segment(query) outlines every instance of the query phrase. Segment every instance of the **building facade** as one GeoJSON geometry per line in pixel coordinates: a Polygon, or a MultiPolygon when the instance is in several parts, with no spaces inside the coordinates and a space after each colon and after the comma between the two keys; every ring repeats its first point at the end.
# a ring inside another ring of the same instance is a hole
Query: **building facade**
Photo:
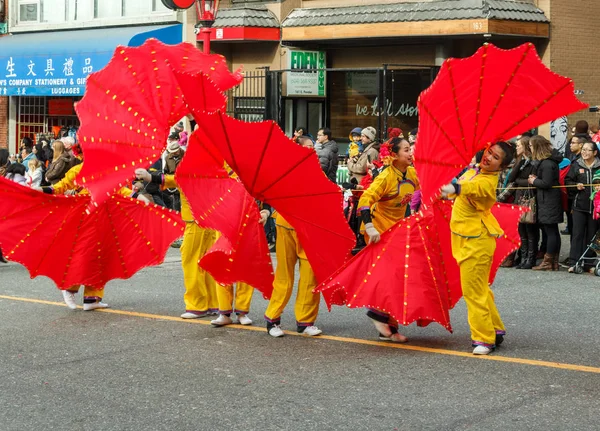
{"type": "MultiPolygon", "coordinates": [[[[242,66],[251,73],[268,66],[278,80],[280,98],[275,109],[267,109],[289,134],[295,126],[306,126],[313,135],[322,124],[331,127],[335,137],[345,140],[352,127],[375,126],[384,136],[386,127],[399,127],[406,131],[416,127],[418,120],[415,107],[418,94],[431,83],[445,58],[470,56],[484,43],[489,42],[503,48],[511,48],[526,42],[532,42],[545,63],[554,71],[572,78],[583,101],[593,105],[600,104],[600,94],[593,78],[600,62],[593,53],[600,37],[585,29],[594,28],[594,18],[600,10],[600,3],[583,0],[429,0],[288,0],[272,1],[230,0],[224,1],[213,29],[212,49],[226,56],[234,68],[242,66]],[[272,34],[278,21],[280,25],[280,40],[248,36],[248,29],[261,27],[272,34]],[[325,69],[321,75],[314,69],[325,69]]],[[[580,118],[598,124],[596,114],[581,112],[569,117],[570,123],[580,118]]],[[[247,103],[251,103],[251,97],[244,95],[247,103]]]]}
{"type": "MultiPolygon", "coordinates": [[[[222,0],[217,20],[212,28],[211,49],[225,56],[233,69],[244,66],[246,80],[229,94],[228,110],[237,117],[249,120],[273,118],[289,133],[297,126],[305,126],[313,135],[323,124],[331,127],[336,138],[344,141],[353,127],[375,126],[384,138],[387,127],[400,127],[406,132],[418,124],[416,101],[418,94],[432,82],[439,67],[446,58],[471,56],[483,43],[489,42],[506,49],[531,41],[545,63],[554,71],[572,78],[582,100],[592,105],[600,104],[600,89],[595,83],[600,61],[595,54],[598,38],[593,31],[595,18],[600,11],[600,2],[582,0],[222,0]]],[[[14,147],[22,135],[77,121],[67,105],[78,99],[85,90],[85,74],[101,67],[117,44],[127,44],[157,35],[156,31],[172,25],[180,25],[181,40],[195,41],[202,50],[201,35],[193,35],[197,18],[195,8],[176,12],[168,11],[159,0],[2,0],[4,5],[0,20],[8,25],[9,35],[0,36],[0,146],[14,147]],[[47,60],[56,58],[55,70],[62,72],[68,53],[76,53],[85,68],[85,49],[105,50],[97,55],[98,62],[75,78],[74,85],[50,85],[66,81],[46,81],[47,60]],[[12,84],[29,84],[28,72],[36,73],[39,85],[11,85],[6,80],[11,54],[17,51],[12,62],[20,71],[12,84]]],[[[570,116],[569,123],[581,118],[597,125],[597,114],[581,112],[570,116]]]]}
{"type": "Polygon", "coordinates": [[[152,36],[168,44],[175,44],[187,39],[193,40],[193,22],[187,25],[187,12],[174,12],[166,8],[160,0],[2,0],[5,7],[3,20],[9,31],[0,37],[0,146],[8,147],[11,152],[15,152],[21,139],[26,136],[35,140],[42,135],[56,136],[66,130],[74,132],[80,124],[74,110],[74,104],[84,95],[86,79],[89,74],[102,68],[107,64],[117,46],[138,46],[152,36]]]}

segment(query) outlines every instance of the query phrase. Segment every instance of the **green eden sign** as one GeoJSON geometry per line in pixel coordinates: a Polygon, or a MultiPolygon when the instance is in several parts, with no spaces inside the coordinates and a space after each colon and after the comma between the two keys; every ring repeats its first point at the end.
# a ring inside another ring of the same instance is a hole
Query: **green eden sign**
{"type": "Polygon", "coordinates": [[[325,53],[320,51],[309,51],[289,50],[288,55],[287,90],[286,92],[287,96],[318,96],[325,97],[326,73],[324,69],[326,68],[325,53]]]}

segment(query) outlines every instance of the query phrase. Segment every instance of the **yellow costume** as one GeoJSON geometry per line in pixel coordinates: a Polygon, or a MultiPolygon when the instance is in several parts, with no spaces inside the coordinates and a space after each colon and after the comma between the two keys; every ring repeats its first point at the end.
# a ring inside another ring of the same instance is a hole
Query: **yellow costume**
{"type": "MultiPolygon", "coordinates": [[[[50,187],[43,187],[42,190],[46,193],[58,195],[62,195],[69,191],[76,190],[78,195],[87,195],[90,193],[87,189],[78,187],[75,183],[76,178],[80,172],[83,166],[83,162],[68,170],[64,178],[50,187]]],[[[103,297],[104,291],[104,286],[90,286],[86,285],[84,288],[84,303],[89,303],[100,302],[103,297]]],[[[132,195],[133,191],[127,188],[121,188],[118,193],[129,198],[132,195]]],[[[78,293],[80,287],[79,285],[75,285],[66,290],[72,293],[78,293]]]]}
{"type": "MultiPolygon", "coordinates": [[[[390,165],[381,172],[361,197],[358,204],[359,212],[370,210],[373,225],[379,233],[382,233],[404,218],[413,195],[420,187],[415,168],[409,165],[405,174],[392,165],[390,165]]],[[[373,308],[368,308],[367,315],[371,319],[388,325],[392,334],[396,334],[398,330],[398,322],[387,313],[373,308]]],[[[360,229],[364,233],[364,223],[360,229]]],[[[365,235],[368,243],[369,238],[365,235]]],[[[385,336],[381,333],[380,338],[385,336]]]]}
{"type": "Polygon", "coordinates": [[[371,210],[372,221],[375,228],[381,233],[387,230],[405,216],[407,208],[415,191],[420,189],[419,183],[415,169],[411,165],[407,169],[406,174],[402,174],[399,170],[392,165],[390,165],[380,173],[369,187],[362,195],[359,201],[358,207],[360,212],[367,209],[371,210]]]}
{"type": "MultiPolygon", "coordinates": [[[[219,234],[215,231],[200,228],[194,221],[189,204],[185,196],[180,189],[181,203],[181,217],[186,224],[183,241],[181,248],[182,267],[184,275],[185,292],[184,297],[186,312],[200,315],[209,312],[216,312],[218,308],[216,282],[211,275],[198,266],[198,262],[216,241],[219,234]]],[[[173,175],[163,175],[163,188],[178,188],[173,175]]]]}
{"type": "Polygon", "coordinates": [[[299,261],[299,280],[295,306],[295,317],[299,328],[313,326],[318,314],[320,299],[320,294],[312,292],[317,284],[315,276],[304,251],[299,241],[295,230],[281,215],[276,214],[276,229],[277,233],[276,248],[277,265],[271,298],[265,314],[266,321],[274,325],[279,325],[281,316],[291,296],[293,288],[296,262],[299,261]]]}
{"type": "Polygon", "coordinates": [[[235,297],[234,294],[234,290],[232,285],[220,286],[216,290],[219,308],[219,314],[231,315],[231,313],[242,314],[248,314],[252,298],[254,288],[245,283],[238,282],[235,291],[235,297]],[[234,298],[235,300],[235,308],[234,305],[234,298]]]}
{"type": "Polygon", "coordinates": [[[504,234],[497,221],[491,213],[491,209],[496,202],[496,190],[498,182],[498,174],[469,170],[460,179],[458,193],[454,205],[450,225],[452,233],[452,252],[460,268],[461,285],[466,304],[473,345],[480,345],[494,348],[497,334],[505,334],[505,329],[495,304],[493,294],[488,283],[497,238],[504,234]]]}

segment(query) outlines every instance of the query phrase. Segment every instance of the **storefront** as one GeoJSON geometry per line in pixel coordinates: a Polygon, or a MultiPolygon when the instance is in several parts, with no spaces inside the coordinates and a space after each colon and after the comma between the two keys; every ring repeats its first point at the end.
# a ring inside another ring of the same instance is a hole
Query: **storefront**
{"type": "Polygon", "coordinates": [[[85,92],[86,79],[89,74],[102,68],[108,63],[117,46],[141,46],[148,38],[155,38],[167,44],[176,44],[182,41],[182,24],[147,26],[17,34],[0,38],[0,96],[9,96],[9,151],[14,152],[22,138],[26,136],[36,141],[40,136],[56,136],[60,131],[74,133],[79,126],[79,121],[74,110],[74,103],[81,99],[85,92]]]}

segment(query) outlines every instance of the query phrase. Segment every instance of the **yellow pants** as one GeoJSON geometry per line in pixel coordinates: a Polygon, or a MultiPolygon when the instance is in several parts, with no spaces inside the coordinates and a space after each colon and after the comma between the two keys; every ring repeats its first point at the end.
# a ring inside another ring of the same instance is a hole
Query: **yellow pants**
{"type": "MultiPolygon", "coordinates": [[[[104,287],[100,288],[85,285],[84,288],[84,301],[89,303],[94,302],[99,302],[103,297],[104,287]]],[[[70,292],[74,293],[78,293],[79,289],[80,289],[80,285],[76,285],[66,289],[70,292]]]]}
{"type": "Polygon", "coordinates": [[[217,295],[219,307],[219,314],[226,314],[228,315],[232,313],[243,314],[248,314],[254,289],[249,285],[244,283],[238,282],[236,287],[235,296],[235,308],[233,307],[234,303],[234,298],[233,285],[221,286],[217,286],[217,295]]]}
{"type": "Polygon", "coordinates": [[[495,345],[496,334],[505,334],[505,328],[497,309],[492,291],[488,284],[492,261],[496,245],[496,239],[489,235],[485,230],[479,238],[467,238],[452,234],[452,251],[460,269],[460,275],[463,295],[467,306],[468,320],[471,331],[472,344],[490,347],[495,345]]]}
{"type": "Polygon", "coordinates": [[[186,222],[183,242],[181,246],[181,255],[185,289],[184,299],[186,312],[192,312],[201,313],[209,311],[217,311],[218,307],[218,303],[216,291],[216,282],[211,275],[199,267],[198,263],[201,258],[217,240],[217,232],[210,230],[202,229],[193,222],[186,222]]]}
{"type": "Polygon", "coordinates": [[[298,326],[313,326],[318,314],[320,299],[320,294],[311,292],[317,285],[315,276],[297,237],[295,230],[276,226],[277,231],[276,250],[277,262],[272,295],[264,317],[270,323],[279,324],[281,316],[291,296],[293,288],[296,263],[299,261],[299,280],[295,306],[295,315],[298,326]]]}

